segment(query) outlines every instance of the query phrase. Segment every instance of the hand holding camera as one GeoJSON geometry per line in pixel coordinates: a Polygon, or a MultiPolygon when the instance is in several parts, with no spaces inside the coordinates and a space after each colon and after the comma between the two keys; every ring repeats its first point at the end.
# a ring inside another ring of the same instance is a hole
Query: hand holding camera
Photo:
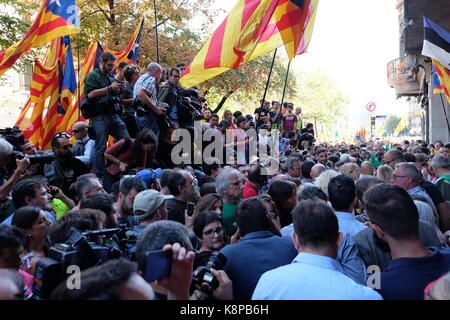
{"type": "Polygon", "coordinates": [[[30,161],[27,154],[26,156],[25,154],[24,158],[20,159],[16,159],[17,169],[18,170],[22,172],[26,172],[25,171],[28,167],[30,165],[30,161]]]}
{"type": "Polygon", "coordinates": [[[115,81],[117,82],[113,82],[110,86],[113,91],[120,91],[125,89],[125,85],[124,82],[115,81]]]}

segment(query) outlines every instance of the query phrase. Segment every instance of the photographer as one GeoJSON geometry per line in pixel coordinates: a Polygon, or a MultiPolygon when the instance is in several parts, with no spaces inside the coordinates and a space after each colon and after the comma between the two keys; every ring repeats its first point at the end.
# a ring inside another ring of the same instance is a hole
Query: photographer
{"type": "Polygon", "coordinates": [[[55,159],[51,164],[45,164],[44,169],[45,176],[48,180],[49,184],[59,187],[63,192],[65,194],[70,194],[69,190],[72,183],[76,181],[78,177],[89,172],[89,168],[80,160],[74,158],[71,150],[72,146],[70,143],[70,135],[65,132],[56,133],[51,142],[53,153],[54,151],[55,159]]]}
{"type": "Polygon", "coordinates": [[[169,119],[174,122],[178,123],[178,107],[180,106],[182,97],[181,96],[178,83],[181,75],[181,69],[174,67],[169,70],[169,80],[162,85],[159,90],[158,95],[158,101],[162,102],[167,103],[169,107],[168,112],[169,119]]]}
{"type": "Polygon", "coordinates": [[[11,212],[7,208],[7,199],[10,192],[29,166],[30,162],[27,156],[21,160],[16,160],[17,167],[12,174],[7,171],[6,165],[11,155],[13,150],[13,146],[9,142],[2,138],[0,138],[0,221],[5,219],[11,212]]]}
{"type": "Polygon", "coordinates": [[[159,138],[160,128],[157,117],[166,115],[166,109],[159,106],[157,98],[157,91],[156,86],[162,74],[161,66],[155,62],[151,62],[147,68],[147,73],[143,74],[137,81],[134,87],[134,91],[133,92],[134,98],[138,98],[140,102],[144,105],[145,114],[138,116],[138,124],[140,130],[151,130],[156,135],[157,139],[159,138]]]}
{"type": "Polygon", "coordinates": [[[125,89],[125,84],[114,79],[110,75],[116,66],[116,59],[115,55],[109,52],[105,52],[100,55],[99,62],[99,68],[94,69],[85,79],[84,96],[90,100],[93,114],[91,120],[91,124],[94,128],[96,137],[94,150],[95,154],[95,164],[94,168],[97,175],[101,177],[105,174],[104,155],[108,136],[112,135],[116,141],[122,139],[128,138],[129,134],[125,125],[119,116],[120,110],[119,98],[121,91],[125,89]]]}
{"type": "MultiPolygon", "coordinates": [[[[147,268],[147,255],[151,252],[158,250],[172,251],[171,260],[172,264],[169,276],[155,280],[151,283],[156,295],[156,300],[185,300],[189,299],[189,288],[193,277],[192,273],[194,258],[194,253],[189,238],[189,232],[185,226],[177,222],[164,220],[155,222],[147,226],[141,234],[136,245],[136,256],[140,271],[145,272],[147,268]]],[[[232,287],[231,282],[223,271],[211,270],[212,274],[216,277],[219,283],[219,287],[213,291],[213,296],[222,300],[232,299],[232,287]]],[[[195,299],[195,296],[190,299],[195,299]]]]}

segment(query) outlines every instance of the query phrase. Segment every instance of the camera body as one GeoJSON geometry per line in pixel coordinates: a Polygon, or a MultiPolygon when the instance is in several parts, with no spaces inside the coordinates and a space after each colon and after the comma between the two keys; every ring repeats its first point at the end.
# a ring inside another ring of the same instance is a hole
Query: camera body
{"type": "Polygon", "coordinates": [[[118,228],[89,231],[83,233],[73,228],[70,230],[68,240],[64,243],[60,243],[56,244],[49,249],[48,257],[39,260],[36,266],[33,288],[33,299],[48,299],[55,288],[74,272],[76,267],[81,271],[85,270],[103,263],[111,259],[115,259],[124,256],[128,257],[125,244],[129,242],[134,244],[136,239],[128,234],[128,229],[123,226],[118,228]],[[88,240],[99,237],[111,237],[108,240],[108,245],[99,245],[88,240]]]}
{"type": "Polygon", "coordinates": [[[224,267],[227,261],[226,257],[222,253],[218,252],[214,252],[210,258],[206,266],[201,266],[194,270],[193,274],[192,283],[200,290],[202,290],[202,284],[206,283],[211,287],[211,291],[212,290],[218,289],[219,283],[215,276],[212,274],[211,269],[220,270],[224,267]]]}
{"type": "MultiPolygon", "coordinates": [[[[39,153],[35,155],[28,155],[28,159],[30,160],[30,165],[39,164],[43,165],[52,163],[55,159],[55,157],[53,153],[45,152],[43,153],[39,153]]],[[[25,154],[21,152],[15,151],[13,151],[12,154],[13,157],[19,160],[23,159],[25,156],[25,154]]]]}

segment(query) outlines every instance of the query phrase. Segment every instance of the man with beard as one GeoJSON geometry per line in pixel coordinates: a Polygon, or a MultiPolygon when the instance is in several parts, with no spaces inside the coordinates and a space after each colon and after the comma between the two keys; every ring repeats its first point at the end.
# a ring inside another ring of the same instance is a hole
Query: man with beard
{"type": "Polygon", "coordinates": [[[47,178],[50,185],[59,187],[63,192],[64,194],[68,194],[71,184],[75,182],[78,177],[89,172],[89,168],[80,160],[74,158],[71,150],[72,146],[70,142],[70,135],[64,131],[56,133],[51,142],[53,153],[54,151],[55,159],[52,163],[45,165],[44,170],[45,177],[47,178]]]}
{"type": "Polygon", "coordinates": [[[199,198],[199,194],[197,188],[197,181],[192,174],[185,170],[178,170],[180,171],[175,171],[172,175],[168,186],[171,194],[174,198],[167,201],[168,220],[172,220],[185,224],[185,211],[187,208],[187,202],[195,202],[199,198]]]}
{"type": "Polygon", "coordinates": [[[122,180],[119,187],[118,199],[116,205],[117,212],[119,216],[118,221],[118,225],[125,224],[128,228],[132,228],[138,224],[134,216],[133,210],[134,200],[137,194],[146,189],[146,186],[144,182],[138,178],[133,177],[129,177],[122,180]]]}

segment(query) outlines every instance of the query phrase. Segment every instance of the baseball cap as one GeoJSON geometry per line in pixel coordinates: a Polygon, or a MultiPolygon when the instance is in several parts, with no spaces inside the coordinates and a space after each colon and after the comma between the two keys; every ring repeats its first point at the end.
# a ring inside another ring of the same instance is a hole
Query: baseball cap
{"type": "Polygon", "coordinates": [[[145,169],[140,171],[136,174],[136,178],[137,178],[143,181],[147,186],[147,188],[149,187],[155,178],[161,178],[163,171],[161,168],[159,168],[154,170],[152,169],[145,169]]]}
{"type": "Polygon", "coordinates": [[[141,221],[152,214],[155,210],[161,206],[164,202],[164,201],[175,197],[172,195],[164,195],[157,191],[152,189],[148,189],[141,192],[137,194],[134,200],[133,207],[133,212],[139,211],[143,211],[144,214],[135,216],[138,221],[141,221]]]}

